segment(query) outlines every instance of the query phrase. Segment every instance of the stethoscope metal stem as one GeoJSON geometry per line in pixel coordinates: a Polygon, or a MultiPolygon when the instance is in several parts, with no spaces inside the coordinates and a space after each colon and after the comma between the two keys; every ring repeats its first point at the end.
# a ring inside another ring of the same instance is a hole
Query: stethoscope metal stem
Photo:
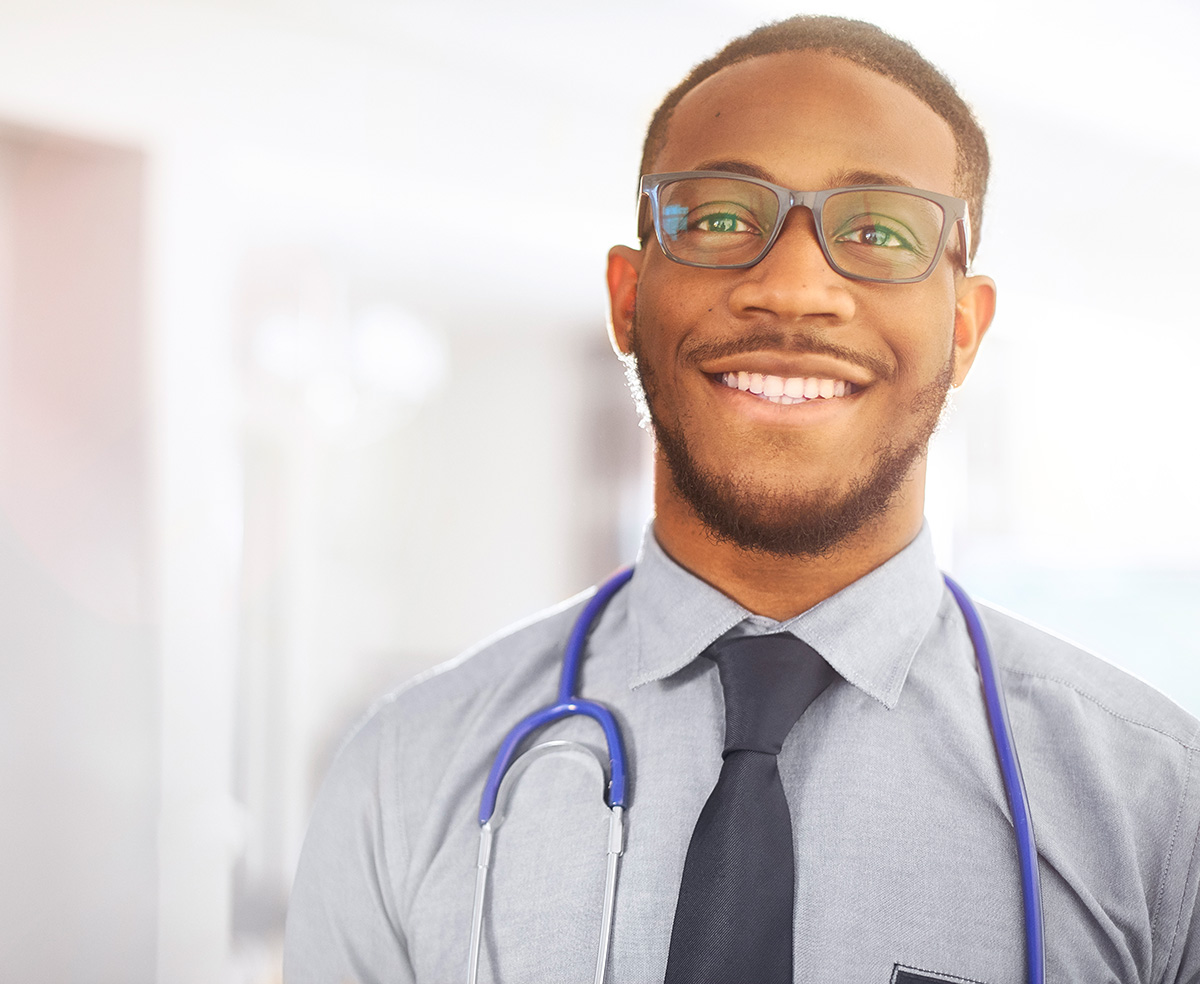
{"type": "Polygon", "coordinates": [[[606,871],[605,890],[599,948],[594,980],[594,984],[603,984],[605,977],[615,909],[616,884],[619,859],[623,852],[624,833],[623,828],[623,807],[613,806],[610,812],[610,824],[606,871]]]}
{"type": "Polygon", "coordinates": [[[469,956],[468,977],[469,984],[477,984],[482,935],[483,914],[489,876],[493,830],[490,823],[482,826],[480,840],[472,918],[469,956]]]}

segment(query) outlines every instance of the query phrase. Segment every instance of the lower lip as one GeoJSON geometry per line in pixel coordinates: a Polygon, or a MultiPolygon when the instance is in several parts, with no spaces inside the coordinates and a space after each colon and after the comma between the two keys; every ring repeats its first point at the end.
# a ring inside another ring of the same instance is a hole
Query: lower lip
{"type": "Polygon", "coordinates": [[[760,395],[727,386],[717,377],[709,376],[709,380],[718,392],[718,397],[730,401],[730,406],[738,412],[765,421],[778,424],[807,424],[825,421],[836,415],[852,408],[864,391],[860,388],[855,393],[838,397],[809,399],[802,402],[788,404],[776,403],[760,395]]]}

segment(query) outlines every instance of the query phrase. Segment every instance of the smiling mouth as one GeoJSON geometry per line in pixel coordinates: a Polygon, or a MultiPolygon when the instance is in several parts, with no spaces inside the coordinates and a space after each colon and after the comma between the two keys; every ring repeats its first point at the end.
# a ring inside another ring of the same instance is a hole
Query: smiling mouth
{"type": "Polygon", "coordinates": [[[853,394],[861,388],[846,380],[815,377],[785,377],[740,371],[718,374],[714,378],[729,388],[742,391],[774,403],[785,405],[832,399],[853,394]]]}

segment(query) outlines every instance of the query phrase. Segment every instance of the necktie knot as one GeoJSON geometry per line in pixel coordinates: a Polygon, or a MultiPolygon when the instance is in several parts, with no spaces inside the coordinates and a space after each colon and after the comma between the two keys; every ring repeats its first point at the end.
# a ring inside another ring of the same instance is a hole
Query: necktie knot
{"type": "Polygon", "coordinates": [[[725,699],[725,729],[724,756],[736,751],[754,751],[777,755],[787,735],[805,710],[835,678],[836,673],[815,650],[788,632],[768,635],[742,636],[715,644],[705,653],[717,663],[725,699]]]}

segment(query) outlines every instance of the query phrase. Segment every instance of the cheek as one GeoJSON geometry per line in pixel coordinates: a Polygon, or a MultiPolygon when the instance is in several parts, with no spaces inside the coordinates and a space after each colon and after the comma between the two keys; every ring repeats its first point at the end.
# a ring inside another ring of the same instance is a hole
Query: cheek
{"type": "Polygon", "coordinates": [[[924,303],[905,306],[903,310],[893,307],[884,324],[891,322],[887,340],[895,357],[899,375],[922,378],[942,371],[951,358],[955,345],[955,308],[953,292],[941,290],[922,298],[924,303]]]}
{"type": "Polygon", "coordinates": [[[685,324],[704,312],[717,310],[729,288],[725,275],[736,271],[717,271],[685,266],[669,260],[655,247],[654,252],[646,257],[642,267],[639,285],[639,302],[651,306],[672,324],[685,324]]]}
{"type": "Polygon", "coordinates": [[[664,360],[673,360],[698,313],[688,302],[689,297],[694,296],[686,287],[656,284],[652,287],[643,286],[638,295],[635,314],[635,332],[638,338],[638,347],[645,357],[652,359],[665,371],[664,360]]]}

